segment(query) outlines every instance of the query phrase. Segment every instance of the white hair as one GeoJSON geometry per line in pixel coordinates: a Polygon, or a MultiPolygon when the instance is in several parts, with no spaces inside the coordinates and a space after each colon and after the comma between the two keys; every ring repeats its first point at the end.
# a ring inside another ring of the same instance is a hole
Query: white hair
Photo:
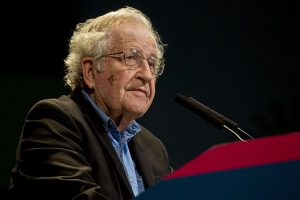
{"type": "MultiPolygon", "coordinates": [[[[164,53],[164,45],[161,41],[160,37],[158,33],[153,27],[149,18],[144,14],[140,11],[134,8],[130,7],[125,7],[114,11],[108,12],[108,13],[98,17],[86,20],[85,22],[77,24],[75,31],[74,31],[69,43],[69,53],[64,62],[66,67],[65,82],[73,90],[77,87],[83,87],[83,81],[81,67],[81,59],[86,56],[93,57],[104,55],[108,49],[110,36],[110,31],[113,25],[118,24],[125,22],[135,21],[143,24],[147,26],[152,33],[156,41],[157,55],[160,58],[162,58],[164,53]]],[[[100,66],[97,66],[98,70],[100,66]]]]}

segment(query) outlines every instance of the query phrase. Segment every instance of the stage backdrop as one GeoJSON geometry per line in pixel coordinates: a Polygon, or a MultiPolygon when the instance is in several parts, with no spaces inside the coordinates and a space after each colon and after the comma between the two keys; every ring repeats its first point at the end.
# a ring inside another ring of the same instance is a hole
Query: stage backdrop
{"type": "Polygon", "coordinates": [[[3,41],[2,46],[2,64],[0,76],[1,102],[2,107],[0,115],[1,126],[0,153],[0,181],[2,188],[6,190],[10,170],[13,166],[15,152],[23,121],[29,109],[38,99],[58,96],[69,91],[64,85],[63,80],[64,69],[63,60],[67,54],[68,40],[76,23],[126,5],[133,6],[143,11],[151,18],[154,25],[161,35],[163,42],[167,44],[165,56],[166,60],[166,71],[157,81],[156,97],[150,110],[138,121],[154,132],[165,144],[169,151],[172,164],[176,169],[213,145],[225,142],[237,141],[235,137],[226,131],[218,129],[173,101],[177,93],[193,97],[240,124],[242,128],[256,137],[279,134],[300,129],[299,85],[299,52],[298,7],[291,1],[261,1],[257,2],[236,0],[227,2],[219,0],[211,1],[116,1],[78,0],[76,1],[43,1],[39,2],[19,1],[7,1],[4,8],[10,12],[1,12],[2,36],[3,41]]]}

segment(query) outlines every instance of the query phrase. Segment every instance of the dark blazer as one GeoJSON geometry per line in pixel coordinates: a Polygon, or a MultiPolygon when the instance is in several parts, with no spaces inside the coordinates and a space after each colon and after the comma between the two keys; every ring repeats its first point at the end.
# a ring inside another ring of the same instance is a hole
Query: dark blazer
{"type": "MultiPolygon", "coordinates": [[[[32,107],[26,118],[17,151],[17,159],[16,164],[12,171],[9,192],[12,199],[37,199],[42,200],[49,199],[53,200],[64,199],[100,199],[125,200],[130,199],[134,196],[122,165],[96,113],[91,106],[84,98],[80,90],[77,89],[68,96],[63,96],[57,99],[48,99],[40,101],[32,107]]],[[[142,126],[141,131],[132,138],[129,143],[130,150],[138,171],[142,176],[146,188],[154,184],[171,171],[169,164],[167,151],[161,141],[148,130],[142,126]]]]}

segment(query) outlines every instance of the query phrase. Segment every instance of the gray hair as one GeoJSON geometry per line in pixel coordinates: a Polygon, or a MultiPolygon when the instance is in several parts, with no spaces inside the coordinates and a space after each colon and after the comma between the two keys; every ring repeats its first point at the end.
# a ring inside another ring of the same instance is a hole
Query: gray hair
{"type": "MultiPolygon", "coordinates": [[[[81,59],[84,57],[95,57],[100,56],[105,54],[108,48],[109,44],[110,35],[110,31],[113,25],[118,24],[125,22],[133,21],[141,23],[145,25],[149,28],[153,35],[156,41],[157,55],[159,58],[163,58],[165,44],[162,43],[160,37],[158,33],[153,27],[149,18],[144,14],[140,11],[134,8],[130,7],[125,7],[114,11],[108,12],[108,13],[98,17],[86,20],[85,22],[77,24],[76,28],[69,42],[69,53],[64,61],[66,69],[66,73],[64,78],[66,85],[69,85],[73,91],[77,87],[83,88],[83,81],[81,67],[81,59]]],[[[100,66],[97,66],[99,70],[100,66]]]]}

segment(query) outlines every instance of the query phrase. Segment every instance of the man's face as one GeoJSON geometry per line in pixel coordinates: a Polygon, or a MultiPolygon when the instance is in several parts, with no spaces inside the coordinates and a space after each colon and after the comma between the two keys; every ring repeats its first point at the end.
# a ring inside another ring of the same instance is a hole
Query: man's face
{"type": "MultiPolygon", "coordinates": [[[[101,63],[101,70],[95,76],[95,92],[94,97],[97,103],[104,112],[114,120],[125,117],[127,119],[133,120],[143,115],[149,108],[153,100],[155,93],[155,83],[156,79],[150,70],[147,61],[144,59],[140,67],[131,68],[125,64],[122,58],[123,54],[120,54],[115,57],[104,57],[99,60],[101,63]]],[[[123,23],[113,28],[112,31],[111,45],[107,53],[117,53],[123,51],[127,51],[130,49],[135,49],[141,52],[145,58],[152,56],[156,56],[156,43],[149,29],[144,25],[136,23],[123,23]]]]}

